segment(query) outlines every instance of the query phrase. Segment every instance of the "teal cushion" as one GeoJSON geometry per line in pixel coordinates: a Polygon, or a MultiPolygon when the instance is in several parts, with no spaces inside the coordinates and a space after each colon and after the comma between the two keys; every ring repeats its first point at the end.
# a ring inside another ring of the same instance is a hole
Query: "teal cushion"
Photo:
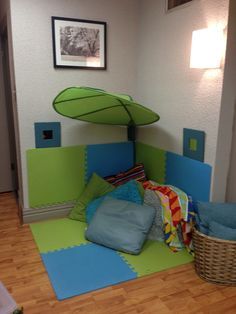
{"type": "Polygon", "coordinates": [[[224,203],[204,202],[196,202],[196,209],[198,217],[198,220],[199,230],[203,232],[203,233],[207,233],[207,229],[209,228],[209,223],[212,221],[223,224],[224,225],[231,228],[236,228],[236,203],[224,203]]]}
{"type": "Polygon", "coordinates": [[[98,198],[89,203],[86,209],[86,222],[89,224],[95,213],[97,209],[100,205],[106,196],[110,196],[117,199],[125,200],[133,202],[138,204],[142,204],[142,196],[141,196],[139,191],[138,184],[135,180],[131,180],[125,184],[118,187],[104,196],[98,198]]]}
{"type": "Polygon", "coordinates": [[[132,202],[116,199],[106,196],[100,205],[86,231],[85,235],[88,240],[113,249],[133,254],[137,254],[140,252],[154,219],[155,215],[155,209],[145,205],[136,204],[132,202]]]}
{"type": "Polygon", "coordinates": [[[231,228],[223,225],[214,221],[210,221],[212,222],[209,222],[209,231],[208,235],[214,237],[221,239],[228,240],[236,240],[236,228],[231,228]]]}

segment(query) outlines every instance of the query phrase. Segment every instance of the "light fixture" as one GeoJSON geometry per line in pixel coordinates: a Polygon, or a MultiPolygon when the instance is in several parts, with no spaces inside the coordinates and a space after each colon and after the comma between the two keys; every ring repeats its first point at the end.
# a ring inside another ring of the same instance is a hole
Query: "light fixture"
{"type": "Polygon", "coordinates": [[[193,31],[192,36],[191,59],[190,57],[190,68],[219,68],[221,64],[224,40],[223,31],[221,28],[217,27],[211,28],[202,29],[193,31]]]}

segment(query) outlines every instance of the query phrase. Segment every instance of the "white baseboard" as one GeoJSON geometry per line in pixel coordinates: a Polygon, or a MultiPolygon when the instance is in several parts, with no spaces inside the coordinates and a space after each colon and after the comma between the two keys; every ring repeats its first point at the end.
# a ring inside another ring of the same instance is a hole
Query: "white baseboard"
{"type": "Polygon", "coordinates": [[[30,223],[44,220],[67,217],[67,216],[74,204],[72,203],[68,204],[60,205],[55,205],[50,207],[40,208],[32,208],[23,210],[23,223],[27,224],[30,223]]]}

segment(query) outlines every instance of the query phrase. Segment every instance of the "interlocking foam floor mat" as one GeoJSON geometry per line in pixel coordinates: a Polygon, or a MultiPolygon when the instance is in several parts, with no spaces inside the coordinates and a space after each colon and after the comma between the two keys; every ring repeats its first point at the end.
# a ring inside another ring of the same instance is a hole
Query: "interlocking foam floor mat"
{"type": "Polygon", "coordinates": [[[57,298],[60,300],[108,286],[156,272],[187,263],[193,261],[193,258],[185,249],[177,253],[173,253],[165,244],[154,241],[146,241],[142,251],[139,255],[132,255],[118,252],[108,248],[88,242],[84,237],[84,232],[87,225],[84,223],[65,218],[38,223],[34,223],[30,225],[33,235],[57,298]]]}

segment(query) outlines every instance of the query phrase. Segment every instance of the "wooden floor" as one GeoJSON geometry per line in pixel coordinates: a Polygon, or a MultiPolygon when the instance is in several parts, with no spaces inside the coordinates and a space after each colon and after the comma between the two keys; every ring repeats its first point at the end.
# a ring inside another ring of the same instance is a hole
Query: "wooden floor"
{"type": "Polygon", "coordinates": [[[18,304],[24,307],[24,313],[29,314],[38,313],[42,314],[53,313],[61,314],[66,313],[126,314],[155,313],[159,314],[170,313],[236,313],[236,287],[229,287],[219,286],[207,283],[199,278],[195,273],[192,264],[190,264],[134,280],[128,282],[62,301],[57,301],[51,286],[30,231],[29,226],[20,226],[17,214],[17,205],[13,194],[10,193],[0,194],[0,279],[12,295],[18,304]]]}

